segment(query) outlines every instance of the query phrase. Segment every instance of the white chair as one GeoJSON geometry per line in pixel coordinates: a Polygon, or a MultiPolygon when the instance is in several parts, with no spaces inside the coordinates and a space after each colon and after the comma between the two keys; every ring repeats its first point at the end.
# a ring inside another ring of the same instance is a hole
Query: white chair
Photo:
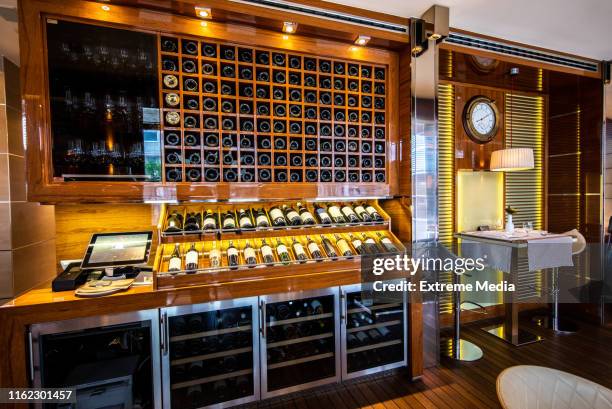
{"type": "Polygon", "coordinates": [[[497,379],[496,388],[499,401],[504,409],[612,409],[612,390],[586,379],[561,371],[546,367],[523,365],[508,368],[501,372],[497,379]]]}

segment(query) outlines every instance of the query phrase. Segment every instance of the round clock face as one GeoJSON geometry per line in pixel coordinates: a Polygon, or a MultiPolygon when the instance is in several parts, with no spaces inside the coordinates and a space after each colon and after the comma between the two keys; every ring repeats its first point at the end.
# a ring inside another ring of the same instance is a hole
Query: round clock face
{"type": "Polygon", "coordinates": [[[497,133],[499,116],[497,108],[494,102],[488,98],[484,97],[477,97],[469,101],[465,108],[464,123],[464,127],[469,137],[474,141],[478,143],[486,143],[493,139],[497,133]]]}

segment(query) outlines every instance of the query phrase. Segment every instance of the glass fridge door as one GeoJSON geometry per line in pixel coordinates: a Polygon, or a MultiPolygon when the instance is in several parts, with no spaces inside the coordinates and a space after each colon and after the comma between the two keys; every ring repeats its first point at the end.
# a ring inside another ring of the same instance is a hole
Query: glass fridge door
{"type": "Polygon", "coordinates": [[[355,285],[341,287],[341,304],[343,321],[342,325],[343,379],[349,379],[407,365],[406,317],[407,311],[404,293],[387,297],[383,294],[375,293],[364,285],[355,285]]]}
{"type": "Polygon", "coordinates": [[[266,398],[300,390],[340,380],[340,355],[338,301],[338,287],[322,290],[297,292],[279,295],[260,297],[260,310],[263,318],[260,324],[261,339],[262,381],[262,397],[266,398]]]}
{"type": "Polygon", "coordinates": [[[259,374],[257,297],[187,306],[162,309],[162,331],[164,335],[162,354],[162,369],[164,384],[164,408],[182,409],[211,407],[226,407],[249,402],[259,399],[259,374]]]}
{"type": "Polygon", "coordinates": [[[76,404],[36,404],[35,407],[66,409],[71,408],[131,408],[156,409],[161,408],[161,390],[159,352],[159,311],[156,309],[136,312],[45,323],[32,325],[30,329],[31,345],[31,368],[34,388],[76,388],[76,404]]]}

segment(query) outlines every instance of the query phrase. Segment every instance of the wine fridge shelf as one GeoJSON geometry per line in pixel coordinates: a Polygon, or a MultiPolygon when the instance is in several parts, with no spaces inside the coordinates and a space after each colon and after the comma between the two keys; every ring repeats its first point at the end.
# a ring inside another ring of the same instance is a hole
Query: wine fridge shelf
{"type": "MultiPolygon", "coordinates": [[[[324,333],[310,336],[291,339],[269,343],[267,344],[267,348],[273,348],[291,345],[299,343],[307,342],[324,339],[330,338],[334,336],[333,332],[324,333]]],[[[330,315],[331,318],[331,314],[330,315]]]]}
{"type": "Polygon", "coordinates": [[[170,364],[173,366],[176,365],[182,365],[188,363],[196,362],[213,359],[236,355],[253,351],[253,347],[242,347],[244,348],[233,349],[207,354],[198,355],[189,357],[172,360],[170,364]]]}
{"type": "MultiPolygon", "coordinates": [[[[370,307],[365,306],[361,307],[348,309],[347,314],[356,313],[367,311],[373,311],[390,308],[394,308],[401,307],[401,303],[387,303],[389,304],[384,304],[369,306],[370,307]]],[[[401,309],[400,311],[397,312],[401,312],[401,309]]]]}
{"type": "Polygon", "coordinates": [[[271,327],[283,325],[300,323],[315,320],[325,319],[334,317],[332,313],[324,313],[322,314],[308,315],[301,317],[294,318],[282,320],[279,320],[267,323],[267,327],[271,327]]]}
{"type": "Polygon", "coordinates": [[[201,338],[212,336],[216,336],[245,331],[251,331],[253,325],[246,325],[242,326],[222,329],[188,334],[175,336],[170,337],[170,342],[176,342],[188,340],[192,339],[201,338]]]}
{"type": "Polygon", "coordinates": [[[281,368],[289,366],[293,366],[310,362],[334,357],[334,353],[330,352],[328,353],[319,354],[297,359],[270,364],[267,365],[268,370],[272,370],[281,368]]]}
{"type": "Polygon", "coordinates": [[[396,339],[398,340],[393,340],[364,346],[347,349],[347,354],[356,353],[370,350],[375,349],[383,348],[391,346],[398,345],[403,343],[403,339],[396,339]]]}
{"type": "Polygon", "coordinates": [[[215,382],[223,380],[253,374],[253,368],[249,368],[247,369],[241,370],[218,375],[186,381],[179,382],[171,384],[171,389],[179,389],[209,383],[215,382]]]}
{"type": "Polygon", "coordinates": [[[400,320],[394,320],[390,321],[386,321],[365,326],[354,327],[352,328],[347,328],[347,333],[353,333],[365,331],[382,327],[388,327],[402,324],[404,323],[400,320]]]}

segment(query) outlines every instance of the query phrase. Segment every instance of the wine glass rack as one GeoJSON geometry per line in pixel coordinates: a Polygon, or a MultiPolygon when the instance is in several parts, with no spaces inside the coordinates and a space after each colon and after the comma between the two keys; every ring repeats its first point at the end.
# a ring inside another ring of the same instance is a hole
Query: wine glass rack
{"type": "Polygon", "coordinates": [[[387,108],[387,66],[381,65],[208,40],[162,35],[159,39],[159,81],[162,116],[164,178],[165,182],[264,182],[296,183],[305,182],[388,183],[386,154],[388,141],[387,108]]]}

